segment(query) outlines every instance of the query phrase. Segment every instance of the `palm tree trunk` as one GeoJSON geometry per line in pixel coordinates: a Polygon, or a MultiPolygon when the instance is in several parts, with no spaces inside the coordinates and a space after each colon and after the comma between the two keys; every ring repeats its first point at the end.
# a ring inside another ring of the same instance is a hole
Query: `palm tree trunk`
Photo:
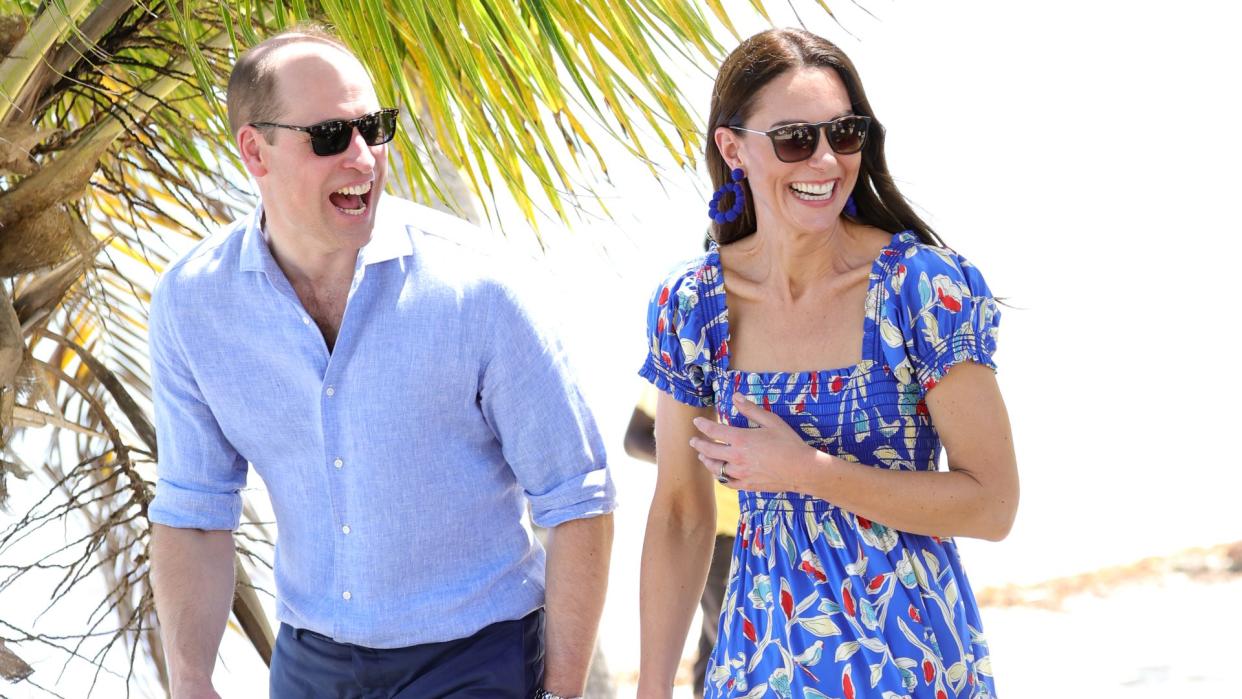
{"type": "Polygon", "coordinates": [[[91,0],[65,0],[63,14],[59,3],[51,3],[28,29],[22,38],[0,65],[0,95],[7,99],[0,99],[0,125],[23,115],[16,108],[15,97],[19,95],[30,78],[37,70],[53,47],[60,43],[66,34],[74,28],[79,17],[91,0]]]}
{"type": "Polygon", "coordinates": [[[15,388],[17,372],[21,365],[25,348],[19,320],[7,291],[0,284],[0,398],[7,410],[0,408],[0,413],[7,413],[0,416],[0,426],[7,425],[12,409],[11,399],[15,388]]]}
{"type": "MultiPolygon", "coordinates": [[[[165,75],[146,84],[129,103],[115,105],[109,114],[91,128],[70,148],[7,191],[0,193],[0,276],[10,276],[31,271],[59,262],[71,250],[73,223],[63,205],[81,199],[102,157],[110,149],[117,138],[126,133],[128,120],[122,115],[144,115],[152,111],[177,88],[185,84],[183,79],[175,75],[188,73],[194,68],[188,58],[170,68],[174,75],[165,75]]],[[[204,43],[207,48],[223,48],[229,45],[229,36],[221,31],[204,43]]],[[[0,66],[9,66],[7,59],[0,66]]]]}

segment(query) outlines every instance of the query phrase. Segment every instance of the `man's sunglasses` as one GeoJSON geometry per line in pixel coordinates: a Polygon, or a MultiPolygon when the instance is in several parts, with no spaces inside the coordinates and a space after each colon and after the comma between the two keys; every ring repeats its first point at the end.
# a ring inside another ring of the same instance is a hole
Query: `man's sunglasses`
{"type": "Polygon", "coordinates": [[[399,109],[389,108],[377,111],[352,120],[328,120],[309,126],[300,126],[266,122],[250,122],[250,126],[257,128],[274,127],[309,133],[313,151],[317,156],[328,156],[338,154],[346,150],[352,139],[353,129],[357,128],[366,143],[370,146],[382,145],[391,141],[395,134],[399,109]]]}
{"type": "Polygon", "coordinates": [[[816,152],[822,126],[829,146],[836,154],[847,155],[859,152],[864,145],[871,121],[870,116],[848,115],[824,122],[812,124],[793,124],[781,126],[769,131],[759,131],[737,126],[727,127],[733,130],[766,135],[771,140],[776,157],[783,162],[792,163],[807,160],[816,152]]]}

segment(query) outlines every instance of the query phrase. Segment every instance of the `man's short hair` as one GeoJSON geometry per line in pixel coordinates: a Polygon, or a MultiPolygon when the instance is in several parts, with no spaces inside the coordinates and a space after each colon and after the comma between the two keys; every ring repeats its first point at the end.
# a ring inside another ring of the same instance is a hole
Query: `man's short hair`
{"type": "Polygon", "coordinates": [[[285,109],[278,96],[276,76],[271,59],[278,49],[296,43],[317,43],[333,47],[353,57],[353,53],[329,30],[323,25],[311,23],[300,23],[276,34],[248,49],[240,56],[233,67],[228,84],[226,98],[228,116],[231,132],[234,138],[242,126],[252,122],[278,120],[285,109]]]}

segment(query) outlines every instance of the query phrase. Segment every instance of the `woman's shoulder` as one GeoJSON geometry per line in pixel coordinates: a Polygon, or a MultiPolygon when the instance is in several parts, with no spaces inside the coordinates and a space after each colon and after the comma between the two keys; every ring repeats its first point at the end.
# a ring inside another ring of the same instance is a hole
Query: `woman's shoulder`
{"type": "Polygon", "coordinates": [[[720,284],[719,261],[719,251],[713,246],[708,251],[687,260],[681,261],[666,273],[652,294],[652,304],[659,306],[672,306],[685,310],[697,306],[702,298],[713,293],[720,284]]]}
{"type": "Polygon", "coordinates": [[[721,284],[717,257],[714,248],[704,254],[678,264],[655,289],[648,311],[648,333],[649,355],[640,373],[662,390],[669,391],[681,402],[700,407],[712,404],[711,390],[706,376],[712,362],[713,339],[718,335],[718,323],[709,309],[710,299],[718,293],[721,284]]]}
{"type": "MultiPolygon", "coordinates": [[[[881,299],[885,306],[925,308],[931,301],[967,297],[993,296],[981,272],[961,254],[953,249],[922,241],[912,232],[904,231],[893,236],[893,241],[883,252],[880,259],[881,275],[881,299]]],[[[951,299],[949,305],[956,305],[951,299]]]]}
{"type": "Polygon", "coordinates": [[[908,274],[913,273],[933,275],[945,275],[956,278],[962,278],[979,272],[961,253],[951,248],[924,241],[911,231],[903,231],[894,235],[892,243],[884,252],[891,271],[908,274]]]}
{"type": "Polygon", "coordinates": [[[979,271],[963,256],[954,250],[922,241],[911,232],[894,235],[894,245],[887,250],[887,275],[878,293],[882,309],[878,317],[883,347],[896,374],[917,374],[917,383],[929,389],[955,363],[968,359],[995,368],[991,356],[995,349],[996,331],[1000,316],[995,299],[979,271]],[[913,364],[905,367],[906,358],[913,364]]]}

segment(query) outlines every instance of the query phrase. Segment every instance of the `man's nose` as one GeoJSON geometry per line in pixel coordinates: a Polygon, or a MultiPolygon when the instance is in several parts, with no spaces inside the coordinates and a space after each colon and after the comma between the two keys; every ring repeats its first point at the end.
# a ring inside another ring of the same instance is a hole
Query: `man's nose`
{"type": "Polygon", "coordinates": [[[351,133],[350,143],[343,155],[346,159],[346,165],[361,170],[369,171],[375,168],[376,155],[372,149],[377,148],[382,150],[384,146],[369,146],[358,129],[354,128],[351,133]]]}

